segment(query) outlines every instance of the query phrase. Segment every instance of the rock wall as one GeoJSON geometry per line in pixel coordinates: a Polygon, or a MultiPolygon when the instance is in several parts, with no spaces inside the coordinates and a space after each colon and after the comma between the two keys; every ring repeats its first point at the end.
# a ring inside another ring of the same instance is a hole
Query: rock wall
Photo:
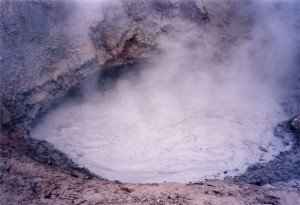
{"type": "Polygon", "coordinates": [[[216,30],[216,36],[205,36],[205,38],[211,38],[216,45],[215,56],[221,59],[227,54],[221,50],[223,46],[227,48],[232,42],[247,37],[251,19],[242,13],[246,3],[223,2],[219,3],[199,0],[189,1],[166,1],[158,0],[144,1],[124,0],[117,4],[106,4],[102,10],[104,19],[99,19],[99,24],[91,26],[89,31],[83,32],[75,29],[77,22],[72,19],[76,13],[78,5],[72,1],[2,1],[0,8],[1,12],[0,27],[0,40],[1,53],[0,57],[1,73],[1,130],[16,131],[25,125],[25,127],[37,116],[49,110],[52,105],[59,102],[66,93],[96,71],[103,65],[110,67],[119,66],[142,59],[148,59],[152,56],[159,55],[159,44],[156,40],[162,36],[172,36],[176,33],[189,31],[195,33],[195,37],[190,41],[194,43],[200,43],[206,30],[216,30]]]}
{"type": "Polygon", "coordinates": [[[251,18],[244,13],[247,9],[247,5],[244,1],[238,2],[222,2],[218,3],[210,1],[196,0],[183,1],[157,0],[143,1],[122,0],[122,7],[108,6],[105,10],[105,18],[98,25],[91,28],[90,36],[97,50],[103,51],[103,59],[106,65],[110,66],[121,65],[138,58],[142,58],[146,59],[154,55],[159,54],[160,44],[157,40],[162,37],[173,37],[181,33],[193,33],[194,37],[190,40],[195,44],[201,43],[204,38],[208,38],[214,42],[216,49],[216,56],[222,58],[225,54],[217,49],[228,48],[232,42],[247,38],[251,24],[251,18]],[[206,34],[213,30],[215,35],[211,36],[206,34]]]}
{"type": "Polygon", "coordinates": [[[50,106],[64,96],[65,96],[68,90],[99,69],[99,64],[96,56],[94,47],[89,38],[83,35],[65,33],[69,18],[74,10],[74,5],[71,3],[44,1],[3,1],[0,6],[1,14],[0,24],[1,68],[1,129],[6,129],[10,131],[15,131],[19,129],[18,125],[27,124],[39,114],[48,110],[50,106]]]}

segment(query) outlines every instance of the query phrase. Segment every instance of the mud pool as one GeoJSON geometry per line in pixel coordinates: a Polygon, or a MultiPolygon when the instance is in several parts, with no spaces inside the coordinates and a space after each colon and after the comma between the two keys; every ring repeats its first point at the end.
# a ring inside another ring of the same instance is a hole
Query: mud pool
{"type": "Polygon", "coordinates": [[[252,89],[258,82],[231,76],[227,83],[217,89],[210,90],[218,85],[213,76],[207,75],[202,69],[196,77],[198,81],[193,81],[194,75],[180,76],[171,79],[162,75],[156,76],[155,69],[141,76],[138,80],[129,78],[120,79],[113,88],[104,92],[94,90],[88,92],[82,101],[78,102],[67,101],[41,119],[41,121],[31,132],[32,137],[41,140],[46,140],[65,153],[73,160],[81,166],[100,176],[110,180],[118,180],[124,182],[180,182],[184,183],[216,178],[222,179],[226,176],[233,176],[242,172],[250,165],[257,162],[267,162],[286,148],[281,139],[273,136],[273,130],[277,123],[284,119],[285,115],[277,97],[271,93],[267,85],[259,87],[262,89],[252,89]],[[155,86],[152,85],[154,76],[157,80],[155,86]],[[145,80],[145,76],[150,80],[145,80]]]}

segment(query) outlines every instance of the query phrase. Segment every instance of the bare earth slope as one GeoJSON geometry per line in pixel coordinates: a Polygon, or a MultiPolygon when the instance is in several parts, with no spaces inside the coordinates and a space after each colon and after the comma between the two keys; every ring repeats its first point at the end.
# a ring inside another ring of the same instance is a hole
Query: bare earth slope
{"type": "Polygon", "coordinates": [[[106,180],[81,178],[74,174],[73,176],[60,172],[57,168],[40,164],[27,157],[13,141],[1,134],[0,139],[0,204],[6,205],[15,204],[93,204],[188,204],[219,205],[266,204],[271,204],[276,205],[280,204],[289,205],[296,205],[300,204],[300,193],[293,191],[286,191],[245,184],[239,184],[217,180],[213,180],[191,185],[173,183],[153,184],[122,184],[118,182],[111,182],[106,180]]]}

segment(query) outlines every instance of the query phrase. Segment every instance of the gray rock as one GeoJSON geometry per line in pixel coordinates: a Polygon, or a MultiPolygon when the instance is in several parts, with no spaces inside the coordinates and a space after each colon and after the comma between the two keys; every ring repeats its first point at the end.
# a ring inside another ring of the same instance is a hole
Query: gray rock
{"type": "Polygon", "coordinates": [[[294,128],[298,131],[300,132],[300,116],[297,117],[293,120],[291,124],[293,128],[294,128]]]}
{"type": "MultiPolygon", "coordinates": [[[[227,179],[236,181],[237,182],[244,182],[259,185],[263,185],[270,184],[279,187],[283,187],[288,182],[292,180],[300,180],[300,154],[299,139],[296,132],[292,129],[291,125],[291,121],[287,121],[279,124],[274,130],[274,134],[278,137],[283,138],[284,142],[288,145],[289,149],[284,152],[282,152],[272,160],[268,162],[260,163],[255,164],[250,166],[245,173],[239,175],[234,177],[228,177],[227,179]]],[[[296,184],[294,188],[300,191],[300,185],[296,184]]]]}

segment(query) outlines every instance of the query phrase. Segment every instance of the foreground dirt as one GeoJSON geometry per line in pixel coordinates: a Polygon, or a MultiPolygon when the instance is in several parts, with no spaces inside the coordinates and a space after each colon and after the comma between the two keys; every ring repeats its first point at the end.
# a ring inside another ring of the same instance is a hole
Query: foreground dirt
{"type": "Polygon", "coordinates": [[[0,133],[0,204],[78,204],[177,204],[215,204],[231,204],[269,204],[300,205],[300,193],[296,191],[287,191],[246,184],[241,184],[217,180],[212,180],[201,183],[193,184],[163,183],[164,184],[125,184],[98,179],[90,179],[79,177],[75,175],[71,176],[58,170],[54,167],[43,165],[38,163],[24,155],[22,151],[15,142],[0,133]]]}

